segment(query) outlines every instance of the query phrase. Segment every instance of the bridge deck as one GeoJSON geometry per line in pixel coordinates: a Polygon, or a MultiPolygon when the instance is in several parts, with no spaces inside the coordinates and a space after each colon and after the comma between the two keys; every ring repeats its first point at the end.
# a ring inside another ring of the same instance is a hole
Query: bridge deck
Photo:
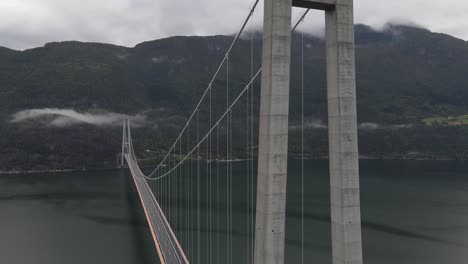
{"type": "Polygon", "coordinates": [[[125,155],[126,160],[131,172],[132,177],[134,181],[148,221],[157,250],[162,264],[182,263],[187,264],[189,263],[173,231],[152,192],[143,176],[143,174],[134,160],[127,155],[125,155]]]}

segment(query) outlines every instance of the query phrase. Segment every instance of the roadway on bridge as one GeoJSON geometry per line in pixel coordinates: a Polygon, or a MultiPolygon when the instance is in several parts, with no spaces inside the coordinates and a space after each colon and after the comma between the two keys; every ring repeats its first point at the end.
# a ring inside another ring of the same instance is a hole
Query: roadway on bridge
{"type": "Polygon", "coordinates": [[[145,212],[152,234],[160,259],[163,264],[168,263],[182,263],[187,264],[189,263],[173,231],[153,194],[144,177],[143,174],[134,160],[128,153],[125,157],[133,178],[145,212]]]}

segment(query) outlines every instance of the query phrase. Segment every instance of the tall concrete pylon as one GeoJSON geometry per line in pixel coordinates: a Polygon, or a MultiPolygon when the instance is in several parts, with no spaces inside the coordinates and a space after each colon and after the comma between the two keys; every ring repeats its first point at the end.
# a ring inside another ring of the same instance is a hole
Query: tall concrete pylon
{"type": "Polygon", "coordinates": [[[265,0],[264,9],[264,26],[262,64],[263,68],[262,75],[259,138],[257,204],[255,242],[255,264],[284,264],[285,215],[286,201],[288,132],[291,38],[291,16],[292,6],[323,10],[326,12],[326,41],[329,141],[331,205],[332,249],[333,264],[362,264],[362,250],[357,131],[354,30],[353,0],[265,0]]]}
{"type": "Polygon", "coordinates": [[[126,154],[127,148],[126,150],[127,138],[127,132],[126,123],[126,119],[124,119],[123,122],[122,140],[122,150],[120,154],[120,167],[124,167],[125,161],[124,155],[126,154]]]}
{"type": "Polygon", "coordinates": [[[123,122],[123,132],[122,143],[121,162],[121,167],[124,167],[125,165],[125,156],[126,154],[130,154],[131,146],[131,139],[130,128],[130,124],[128,119],[124,119],[123,122]]]}

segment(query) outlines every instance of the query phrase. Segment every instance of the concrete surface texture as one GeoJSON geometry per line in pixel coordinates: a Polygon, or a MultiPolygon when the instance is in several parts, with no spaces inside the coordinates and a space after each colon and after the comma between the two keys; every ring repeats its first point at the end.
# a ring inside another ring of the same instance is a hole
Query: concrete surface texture
{"type": "Polygon", "coordinates": [[[255,240],[255,264],[279,264],[284,262],[285,215],[286,193],[287,165],[288,130],[289,98],[290,66],[291,32],[291,20],[292,2],[285,0],[271,0],[265,1],[264,12],[263,56],[262,60],[263,64],[261,92],[258,168],[257,206],[255,240]]]}
{"type": "Polygon", "coordinates": [[[255,244],[255,264],[269,264],[284,263],[284,239],[287,169],[288,121],[290,69],[291,27],[291,15],[292,5],[325,10],[326,14],[326,37],[329,134],[332,240],[333,264],[362,264],[362,251],[360,205],[358,154],[355,73],[353,0],[266,0],[264,5],[263,65],[261,95],[257,205],[255,244]]]}
{"type": "Polygon", "coordinates": [[[353,0],[337,0],[335,8],[326,12],[326,38],[328,109],[329,133],[330,176],[331,192],[331,209],[332,243],[333,264],[362,264],[362,250],[360,204],[357,124],[356,99],[355,62],[353,0]]]}

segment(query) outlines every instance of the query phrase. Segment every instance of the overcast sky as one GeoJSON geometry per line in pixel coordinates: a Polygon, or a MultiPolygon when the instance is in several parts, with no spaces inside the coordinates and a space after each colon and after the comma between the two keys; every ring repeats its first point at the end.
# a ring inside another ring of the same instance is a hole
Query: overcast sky
{"type": "MultiPolygon", "coordinates": [[[[48,42],[70,40],[112,43],[131,47],[140,42],[176,35],[197,35],[230,34],[236,32],[254,0],[86,0],[0,0],[0,46],[18,49],[24,49],[41,46],[48,42]]],[[[411,23],[426,27],[432,31],[446,33],[468,41],[468,0],[355,0],[355,22],[380,28],[388,22],[411,23]]],[[[322,12],[311,12],[303,29],[315,34],[322,32],[324,25],[322,12]]],[[[248,29],[258,29],[261,24],[263,5],[259,5],[253,23],[248,29]]],[[[293,17],[297,16],[299,10],[296,10],[293,17]]]]}

